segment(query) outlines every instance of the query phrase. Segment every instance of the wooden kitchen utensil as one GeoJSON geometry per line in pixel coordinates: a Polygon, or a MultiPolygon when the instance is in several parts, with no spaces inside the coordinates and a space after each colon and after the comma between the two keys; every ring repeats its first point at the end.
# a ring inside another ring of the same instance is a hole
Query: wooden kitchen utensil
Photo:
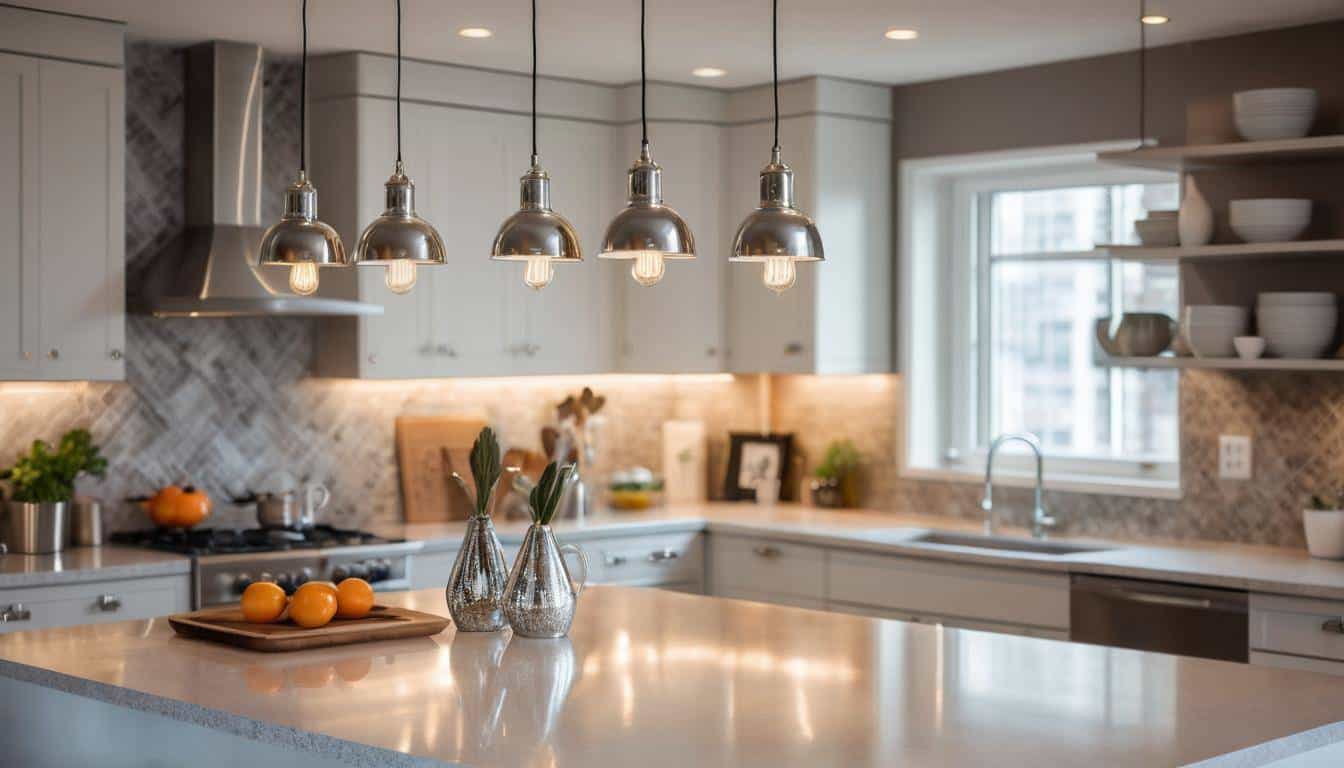
{"type": "Polygon", "coordinates": [[[487,423],[483,416],[401,416],[396,418],[396,436],[401,482],[404,519],[408,522],[436,522],[467,519],[473,511],[471,501],[450,478],[454,469],[465,476],[470,476],[469,455],[473,442],[487,423]],[[444,449],[452,466],[445,466],[444,449]]]}
{"type": "Polygon", "coordinates": [[[323,627],[306,629],[288,622],[261,624],[246,622],[239,607],[232,606],[170,616],[167,621],[178,635],[221,643],[261,652],[278,652],[295,651],[358,643],[436,635],[450,624],[449,618],[398,607],[375,606],[369,614],[359,619],[334,619],[323,627]]]}

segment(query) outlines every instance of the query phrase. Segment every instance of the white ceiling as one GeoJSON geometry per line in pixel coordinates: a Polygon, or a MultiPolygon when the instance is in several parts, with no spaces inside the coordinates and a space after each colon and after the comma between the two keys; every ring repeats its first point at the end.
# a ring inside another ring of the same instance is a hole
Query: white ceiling
{"type": "MultiPolygon", "coordinates": [[[[1137,0],[785,0],[781,1],[782,78],[819,74],[898,84],[1137,48],[1137,0]],[[890,27],[918,28],[921,37],[913,42],[889,42],[881,34],[890,27]]],[[[769,0],[648,0],[650,79],[728,87],[769,81],[769,0]],[[726,68],[728,76],[710,81],[690,76],[696,65],[726,68]]],[[[299,0],[19,0],[24,5],[128,21],[131,38],[188,44],[211,38],[253,41],[274,52],[291,53],[298,49],[299,0]]],[[[404,0],[404,49],[407,56],[518,71],[529,69],[528,0],[404,0]],[[494,38],[468,41],[455,34],[462,25],[493,28],[494,38]]],[[[638,2],[634,0],[539,1],[542,73],[610,83],[628,83],[638,76],[638,2]]],[[[1149,28],[1150,44],[1164,44],[1344,17],[1342,0],[1148,0],[1149,11],[1172,16],[1171,24],[1149,28]]],[[[393,52],[393,0],[310,0],[310,46],[315,52],[352,49],[393,52]]]]}

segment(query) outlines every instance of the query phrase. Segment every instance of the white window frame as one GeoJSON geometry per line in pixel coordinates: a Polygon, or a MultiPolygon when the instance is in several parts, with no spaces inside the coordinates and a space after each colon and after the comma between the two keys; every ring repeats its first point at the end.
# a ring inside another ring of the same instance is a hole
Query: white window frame
{"type": "MultiPolygon", "coordinates": [[[[983,481],[986,447],[970,445],[970,437],[986,420],[987,398],[977,397],[967,349],[984,331],[973,327],[975,312],[963,308],[986,306],[988,259],[978,259],[973,239],[985,234],[961,223],[975,221],[981,231],[987,224],[987,215],[975,216],[974,207],[984,194],[996,191],[1140,183],[1171,183],[1170,173],[1103,165],[1095,157],[1100,152],[1134,148],[1136,141],[1095,144],[907,160],[900,163],[899,313],[905,414],[900,450],[901,476],[922,479],[983,481]],[[968,414],[967,403],[975,403],[978,412],[968,414]]],[[[1046,457],[1045,485],[1052,489],[1178,499],[1181,494],[1179,462],[1155,462],[1100,458],[1046,457]]],[[[996,460],[995,480],[1012,486],[1034,483],[1034,467],[1028,454],[1007,448],[996,460]]],[[[1103,259],[1093,252],[1037,254],[1040,259],[1103,259]]],[[[988,345],[979,345],[980,366],[987,365],[988,345]]]]}

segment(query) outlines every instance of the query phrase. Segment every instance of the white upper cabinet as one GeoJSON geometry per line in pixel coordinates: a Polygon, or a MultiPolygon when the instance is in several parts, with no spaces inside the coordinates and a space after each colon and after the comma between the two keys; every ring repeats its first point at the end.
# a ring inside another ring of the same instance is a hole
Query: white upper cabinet
{"type": "Polygon", "coordinates": [[[0,287],[0,380],[118,380],[124,378],[124,81],[121,66],[122,25],[0,7],[0,46],[33,55],[0,55],[0,199],[0,270],[10,277],[0,287]],[[98,53],[97,63],[80,63],[43,56],[88,59],[98,53]],[[84,40],[89,44],[77,51],[69,50],[68,39],[84,40]]]}
{"type": "MultiPolygon", "coordinates": [[[[583,263],[558,265],[552,285],[535,292],[522,283],[523,264],[489,260],[496,228],[519,207],[518,181],[530,157],[530,83],[526,76],[413,61],[404,68],[404,153],[407,171],[416,184],[418,212],[442,233],[449,264],[420,270],[417,287],[404,297],[389,293],[377,268],[323,272],[321,295],[383,304],[384,316],[324,319],[316,372],[322,376],[382,378],[629,372],[633,373],[889,371],[890,143],[889,89],[811,79],[785,86],[785,158],[796,171],[799,205],[817,218],[828,249],[828,263],[800,265],[798,285],[780,297],[763,288],[758,264],[728,264],[734,228],[758,204],[758,172],[768,162],[771,142],[768,88],[736,92],[660,84],[649,87],[649,124],[653,157],[663,167],[663,198],[687,220],[696,238],[697,260],[669,262],[665,279],[651,289],[634,284],[627,264],[597,258],[606,225],[624,204],[627,169],[639,151],[639,89],[546,79],[539,91],[538,149],[552,180],[552,207],[576,226],[584,253],[583,263]]],[[[354,248],[360,229],[383,210],[383,186],[395,158],[394,59],[352,52],[317,58],[312,69],[312,152],[312,175],[322,194],[322,214],[354,248]]]]}

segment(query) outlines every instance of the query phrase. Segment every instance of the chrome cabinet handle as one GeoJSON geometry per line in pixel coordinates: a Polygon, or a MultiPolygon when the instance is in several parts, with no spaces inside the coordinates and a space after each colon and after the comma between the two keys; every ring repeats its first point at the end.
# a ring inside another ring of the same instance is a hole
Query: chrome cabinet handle
{"type": "Polygon", "coordinates": [[[1344,618],[1335,618],[1325,621],[1322,625],[1322,630],[1326,632],[1338,634],[1344,634],[1344,618]]]}
{"type": "Polygon", "coordinates": [[[456,358],[458,353],[450,346],[446,344],[441,344],[436,347],[436,352],[438,355],[445,356],[452,358],[456,358]]]}
{"type": "Polygon", "coordinates": [[[60,354],[58,349],[52,348],[54,349],[49,350],[48,355],[49,359],[55,360],[59,358],[60,354]]]}
{"type": "Polygon", "coordinates": [[[15,603],[9,605],[4,611],[0,612],[0,623],[27,621],[31,620],[31,611],[25,607],[22,603],[15,603]]]}
{"type": "Polygon", "coordinates": [[[121,607],[122,603],[121,599],[115,595],[111,594],[103,594],[98,597],[96,601],[96,605],[102,612],[115,612],[121,607]]]}
{"type": "Polygon", "coordinates": [[[791,342],[785,345],[784,352],[787,355],[794,356],[802,354],[804,350],[804,345],[800,342],[791,342]]]}
{"type": "Polygon", "coordinates": [[[608,554],[604,556],[604,564],[609,567],[617,567],[626,564],[627,560],[627,556],[621,555],[608,554]]]}
{"type": "Polygon", "coordinates": [[[120,349],[113,349],[109,352],[111,359],[116,360],[122,360],[122,353],[120,349]]]}
{"type": "Polygon", "coordinates": [[[651,562],[656,563],[679,559],[680,553],[672,549],[663,549],[657,550],[650,552],[647,559],[651,562]]]}
{"type": "Polygon", "coordinates": [[[757,546],[752,549],[753,553],[759,557],[770,558],[778,557],[781,553],[779,549],[773,546],[763,545],[765,546],[757,546]]]}

